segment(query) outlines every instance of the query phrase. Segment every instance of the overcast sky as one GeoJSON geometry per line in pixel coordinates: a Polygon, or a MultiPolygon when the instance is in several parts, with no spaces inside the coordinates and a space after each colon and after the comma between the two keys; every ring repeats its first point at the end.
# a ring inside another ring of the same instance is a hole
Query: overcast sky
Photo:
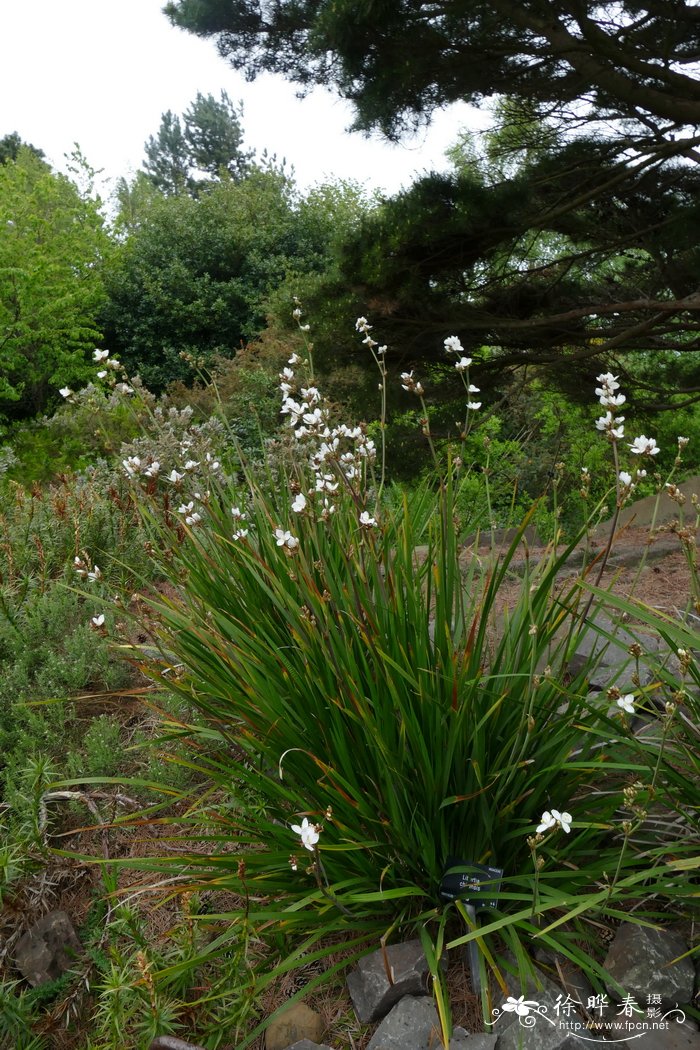
{"type": "Polygon", "coordinates": [[[329,176],[354,178],[391,192],[410,183],[416,174],[445,167],[444,153],[462,127],[480,122],[473,109],[461,104],[436,115],[433,125],[416,139],[393,148],[379,140],[344,132],[352,118],[351,108],[331,94],[318,90],[307,100],[296,100],[294,86],[267,74],[250,85],[218,56],[214,43],[173,28],[161,12],[162,0],[0,0],[0,37],[3,46],[0,67],[0,136],[13,131],[43,150],[52,164],[62,168],[65,156],[77,141],[89,162],[110,180],[134,171],[142,164],[144,140],[157,132],[163,111],[183,112],[199,91],[218,95],[223,88],[234,101],[244,100],[245,144],[284,157],[293,164],[299,184],[306,187],[329,176]]]}

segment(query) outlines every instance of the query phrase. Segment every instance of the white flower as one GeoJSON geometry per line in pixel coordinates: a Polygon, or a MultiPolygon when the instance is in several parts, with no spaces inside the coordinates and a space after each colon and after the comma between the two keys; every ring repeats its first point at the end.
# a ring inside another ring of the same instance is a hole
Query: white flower
{"type": "Polygon", "coordinates": [[[372,327],[368,322],[365,317],[359,317],[356,321],[355,327],[357,332],[368,332],[372,327]]]}
{"type": "Polygon", "coordinates": [[[184,466],[184,471],[191,471],[200,465],[199,461],[187,460],[184,466]]]}
{"type": "MultiPolygon", "coordinates": [[[[601,383],[605,390],[612,392],[619,389],[620,385],[617,376],[613,376],[610,372],[599,375],[596,378],[597,382],[601,383]]],[[[596,395],[600,396],[602,392],[596,388],[596,395]]]]}
{"type": "Polygon", "coordinates": [[[103,613],[92,617],[91,620],[92,625],[98,628],[104,625],[105,617],[103,613]]]}
{"type": "Polygon", "coordinates": [[[460,372],[466,371],[472,363],[472,359],[468,357],[462,357],[457,361],[455,363],[455,369],[460,372]]]}
{"type": "Polygon", "coordinates": [[[190,515],[186,516],[185,521],[188,526],[193,526],[197,524],[201,521],[201,514],[195,512],[190,515]]]}
{"type": "Polygon", "coordinates": [[[234,531],[231,538],[235,541],[237,541],[248,536],[249,530],[247,529],[239,529],[234,531]]]}
{"type": "Polygon", "coordinates": [[[477,402],[469,401],[466,407],[470,410],[477,410],[482,407],[482,402],[477,402]]]}
{"type": "Polygon", "coordinates": [[[289,551],[294,551],[299,545],[299,540],[295,537],[287,530],[282,530],[280,527],[275,530],[276,545],[279,547],[283,547],[289,551]]]}
{"type": "Polygon", "coordinates": [[[634,439],[632,443],[628,446],[633,454],[644,455],[655,455],[659,453],[660,449],[653,438],[648,438],[644,435],[640,435],[634,439]]]}
{"type": "Polygon", "coordinates": [[[121,363],[116,359],[109,359],[106,363],[109,368],[116,371],[121,367],[121,363]]]}
{"type": "Polygon", "coordinates": [[[540,1006],[538,1002],[525,1000],[524,994],[518,998],[508,997],[502,1008],[504,1012],[512,1012],[520,1016],[527,1016],[531,1009],[536,1009],[540,1006]]]}
{"type": "Polygon", "coordinates": [[[98,566],[95,564],[92,570],[87,572],[87,577],[91,582],[95,582],[101,578],[102,574],[98,566]]]}
{"type": "Polygon", "coordinates": [[[144,474],[149,477],[156,477],[160,470],[160,464],[158,461],[154,461],[145,469],[144,474]]]}
{"type": "Polygon", "coordinates": [[[304,332],[309,332],[311,327],[310,324],[299,325],[301,331],[304,332]]]}
{"type": "Polygon", "coordinates": [[[72,396],[73,392],[69,387],[63,387],[65,388],[60,388],[59,392],[62,397],[66,399],[72,396]]]}
{"type": "Polygon", "coordinates": [[[301,308],[297,307],[293,310],[292,315],[292,317],[297,320],[298,320],[302,317],[302,313],[301,308]]]}
{"type": "Polygon", "coordinates": [[[231,507],[231,515],[235,521],[239,521],[246,518],[246,514],[237,506],[231,507]]]}
{"type": "Polygon", "coordinates": [[[627,694],[620,697],[617,701],[617,706],[623,711],[629,714],[635,714],[634,699],[634,694],[627,694]]]}
{"type": "Polygon", "coordinates": [[[179,473],[175,470],[172,470],[167,479],[174,483],[177,483],[183,479],[184,475],[179,473]]]}
{"type": "Polygon", "coordinates": [[[93,353],[93,360],[97,363],[107,359],[109,356],[109,350],[103,350],[95,349],[93,353]]]}
{"type": "Polygon", "coordinates": [[[309,823],[308,818],[304,817],[301,825],[291,825],[291,830],[296,834],[300,836],[302,845],[309,851],[313,851],[315,846],[319,840],[320,834],[317,826],[309,823]]]}
{"type": "Polygon", "coordinates": [[[288,360],[288,365],[295,365],[299,363],[301,359],[296,353],[293,353],[288,360]]]}
{"type": "Polygon", "coordinates": [[[359,517],[359,522],[361,527],[368,528],[373,528],[377,526],[377,522],[375,518],[369,515],[368,511],[362,511],[359,517]]]}
{"type": "Polygon", "coordinates": [[[463,353],[463,348],[461,342],[457,336],[449,336],[444,341],[445,350],[449,353],[463,353]]]}
{"type": "Polygon", "coordinates": [[[620,471],[618,476],[620,482],[623,486],[628,487],[632,486],[633,482],[632,476],[628,472],[620,471]]]}
{"type": "Polygon", "coordinates": [[[136,474],[140,473],[141,467],[141,461],[139,456],[133,456],[121,461],[127,476],[133,476],[136,474]]]}
{"type": "Polygon", "coordinates": [[[97,377],[100,379],[104,379],[108,374],[107,370],[101,370],[97,372],[97,377]]]}
{"type": "Polygon", "coordinates": [[[562,812],[555,809],[551,811],[544,811],[542,815],[541,822],[536,830],[538,834],[545,832],[559,825],[565,833],[569,833],[571,829],[572,816],[566,811],[562,812]]]}
{"type": "Polygon", "coordinates": [[[194,503],[190,501],[187,505],[183,504],[178,508],[178,513],[183,514],[188,514],[194,510],[194,503]]]}
{"type": "Polygon", "coordinates": [[[306,508],[307,504],[306,498],[303,493],[299,493],[295,498],[291,505],[291,509],[296,513],[300,513],[306,508]]]}
{"type": "Polygon", "coordinates": [[[679,450],[683,450],[687,446],[689,442],[689,437],[678,436],[677,439],[679,450]]]}
{"type": "Polygon", "coordinates": [[[125,394],[133,393],[133,388],[126,383],[122,382],[117,384],[115,388],[118,392],[125,394]]]}
{"type": "Polygon", "coordinates": [[[480,392],[480,388],[470,383],[467,389],[469,394],[470,393],[476,393],[480,392]]]}

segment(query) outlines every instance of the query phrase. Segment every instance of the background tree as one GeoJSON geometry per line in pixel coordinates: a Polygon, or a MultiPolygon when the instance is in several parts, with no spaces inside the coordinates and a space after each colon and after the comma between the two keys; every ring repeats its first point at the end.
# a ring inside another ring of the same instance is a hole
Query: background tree
{"type": "Polygon", "coordinates": [[[76,385],[92,374],[88,355],[101,335],[95,318],[103,296],[100,265],[109,244],[96,203],[81,197],[72,181],[54,172],[29,148],[21,147],[15,159],[0,165],[0,420],[24,419],[35,415],[59,400],[58,387],[76,385]]]}
{"type": "Polygon", "coordinates": [[[218,101],[210,94],[206,96],[198,92],[196,98],[181,118],[168,110],[162,117],[158,134],[149,138],[145,145],[146,160],[143,170],[155,187],[165,194],[171,195],[186,192],[195,195],[214,180],[224,177],[240,180],[250,171],[254,152],[243,149],[242,104],[236,106],[223,90],[218,101]]]}
{"type": "Polygon", "coordinates": [[[0,140],[0,164],[4,164],[9,160],[16,160],[18,156],[20,149],[24,147],[31,151],[39,159],[45,159],[45,155],[43,151],[30,144],[23,141],[17,132],[13,132],[3,136],[0,140]]]}
{"type": "Polygon", "coordinates": [[[184,191],[188,188],[189,164],[189,154],[182,127],[179,117],[169,110],[162,116],[160,127],[156,136],[149,137],[144,147],[146,158],[144,165],[144,171],[155,187],[165,194],[176,194],[184,191]]]}
{"type": "MultiPolygon", "coordinates": [[[[106,342],[133,371],[138,371],[149,387],[158,391],[171,380],[192,378],[192,358],[207,363],[214,355],[233,356],[241,345],[257,335],[265,325],[268,296],[296,276],[324,270],[328,265],[330,229],[342,223],[342,193],[333,205],[333,194],[319,191],[309,200],[299,197],[292,182],[282,171],[253,169],[241,182],[226,180],[215,184],[196,198],[185,196],[145,198],[141,201],[139,218],[113,256],[106,273],[107,302],[102,316],[106,342]]],[[[287,297],[286,312],[292,312],[287,297]]]]}
{"type": "MultiPolygon", "coordinates": [[[[697,162],[700,157],[700,87],[695,68],[700,49],[700,18],[693,2],[641,5],[634,0],[605,5],[569,0],[446,0],[438,5],[412,0],[358,4],[352,0],[285,0],[265,7],[249,0],[171,0],[166,9],[174,23],[200,34],[216,36],[220,52],[250,77],[264,71],[278,71],[306,87],[329,84],[355,103],[357,128],[378,128],[394,139],[448,102],[508,96],[512,111],[501,116],[501,169],[488,173],[471,168],[447,177],[431,176],[397,199],[347,250],[345,274],[357,286],[359,302],[379,302],[419,357],[440,329],[455,330],[471,345],[497,346],[500,367],[536,362],[570,376],[627,360],[638,384],[648,384],[636,355],[653,353],[654,398],[664,371],[670,384],[700,398],[700,371],[697,364],[700,268],[693,242],[697,232],[697,162]],[[546,143],[532,134],[537,126],[549,129],[546,143]]],[[[674,404],[664,394],[656,403],[674,404]]]]}

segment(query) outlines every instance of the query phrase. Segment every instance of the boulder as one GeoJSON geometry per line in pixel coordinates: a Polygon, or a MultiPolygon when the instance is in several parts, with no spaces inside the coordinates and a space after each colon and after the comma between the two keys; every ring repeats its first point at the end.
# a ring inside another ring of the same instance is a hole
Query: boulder
{"type": "MultiPolygon", "coordinates": [[[[659,995],[663,1003],[670,1005],[691,1003],[693,995],[695,974],[693,961],[689,958],[677,959],[687,953],[688,947],[682,937],[671,931],[638,926],[632,923],[622,923],[617,932],[606,957],[604,967],[614,981],[624,988],[626,993],[642,1004],[647,1003],[647,995],[659,995]]],[[[612,995],[618,994],[612,982],[608,987],[612,995]]]]}
{"type": "Polygon", "coordinates": [[[286,1050],[296,1043],[306,1040],[312,1044],[319,1044],[324,1028],[324,1022],[320,1015],[305,1004],[298,1002],[288,1007],[272,1020],[266,1030],[265,1037],[265,1044],[266,1050],[286,1050]]]}
{"type": "Polygon", "coordinates": [[[18,942],[15,953],[15,965],[26,980],[33,986],[41,985],[55,980],[74,966],[83,949],[68,915],[63,911],[58,910],[48,913],[28,930],[18,942]]]}
{"type": "Polygon", "coordinates": [[[347,984],[358,1019],[364,1024],[379,1020],[404,996],[423,996],[428,994],[429,969],[420,941],[414,940],[381,949],[360,959],[358,966],[347,976],[347,984]]]}
{"type": "Polygon", "coordinates": [[[379,1025],[368,1045],[366,1050],[434,1050],[441,1045],[440,1038],[440,1024],[438,1014],[432,1000],[426,997],[416,998],[409,995],[399,1001],[379,1025]]]}

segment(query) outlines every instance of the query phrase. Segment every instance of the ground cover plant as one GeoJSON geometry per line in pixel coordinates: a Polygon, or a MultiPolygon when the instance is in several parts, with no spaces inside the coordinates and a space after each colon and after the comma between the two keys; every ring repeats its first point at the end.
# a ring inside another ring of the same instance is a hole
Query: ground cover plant
{"type": "MultiPolygon", "coordinates": [[[[158,536],[163,569],[178,586],[165,600],[153,599],[149,622],[159,638],[163,659],[148,672],[202,716],[204,724],[172,727],[192,740],[191,757],[175,759],[204,780],[204,791],[181,790],[176,814],[154,816],[191,840],[192,851],[131,859],[127,865],[159,873],[188,893],[209,887],[234,894],[235,908],[192,917],[197,926],[213,925],[198,954],[159,971],[163,981],[243,950],[248,984],[238,1018],[237,1046],[249,1046],[267,1022],[244,1017],[267,987],[298,966],[330,958],[341,937],[348,953],[342,963],[328,964],[298,995],[331,978],[354,955],[416,931],[426,941],[445,1038],[451,1024],[438,963],[443,950],[476,942],[486,1017],[490,1012],[489,975],[502,996],[515,970],[519,981],[534,971],[532,946],[546,945],[580,966],[598,986],[603,976],[596,924],[625,918],[652,923],[690,911],[693,893],[688,877],[697,861],[697,754],[690,726],[698,712],[692,685],[696,633],[692,625],[656,624],[666,646],[663,657],[653,656],[642,628],[629,654],[634,686],[592,693],[595,656],[574,673],[570,660],[583,636],[596,628],[601,565],[593,560],[563,589],[556,579],[573,544],[551,548],[541,563],[528,562],[513,594],[510,572],[527,518],[504,554],[484,561],[464,553],[462,539],[489,518],[487,474],[481,500],[460,501],[463,465],[460,445],[441,447],[431,436],[430,410],[420,377],[404,372],[401,383],[420,403],[423,434],[434,456],[434,470],[410,493],[398,494],[385,482],[382,411],[374,440],[364,426],[338,422],[316,386],[310,343],[281,371],[282,413],[288,420],[288,441],[276,443],[267,462],[239,460],[226,476],[208,446],[207,487],[193,485],[188,449],[165,468],[150,455],[132,452],[123,465],[158,536]],[[495,904],[475,927],[462,901],[442,901],[439,886],[450,857],[503,870],[490,892],[495,904]],[[675,815],[687,832],[680,841],[640,834],[652,809],[675,815]],[[652,737],[632,731],[639,716],[659,728],[652,737]]],[[[615,376],[602,372],[596,392],[603,412],[592,427],[611,451],[611,499],[620,510],[659,454],[657,441],[642,434],[628,441],[619,412],[625,400],[615,376]]],[[[453,336],[444,345],[465,387],[464,439],[482,408],[469,359],[453,336]]],[[[357,330],[376,364],[383,405],[387,379],[384,353],[362,317],[357,330]]],[[[207,1031],[205,1045],[217,1046],[222,1032],[207,1031]]],[[[671,468],[679,464],[686,439],[680,437],[671,468]]],[[[586,468],[579,482],[584,496],[591,488],[586,468]]],[[[308,330],[298,305],[294,311],[303,334],[308,330]]],[[[619,611],[640,613],[629,600],[619,611]]]]}

